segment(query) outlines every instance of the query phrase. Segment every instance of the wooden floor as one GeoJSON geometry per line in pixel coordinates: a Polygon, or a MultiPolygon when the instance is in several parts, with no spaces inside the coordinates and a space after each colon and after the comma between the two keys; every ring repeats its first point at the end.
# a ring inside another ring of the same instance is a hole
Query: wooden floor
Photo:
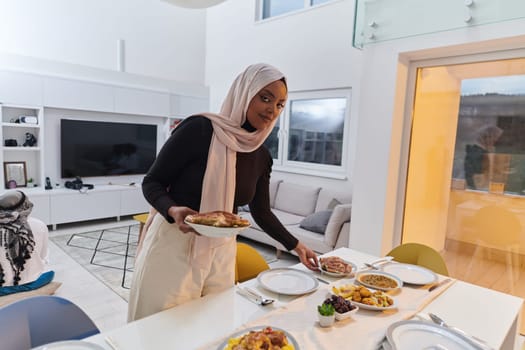
{"type": "MultiPolygon", "coordinates": [[[[514,255],[508,260],[514,263],[508,263],[501,252],[492,252],[487,249],[478,250],[477,254],[472,247],[458,246],[447,241],[447,248],[442,253],[448,268],[450,276],[477,285],[520,297],[525,299],[525,267],[523,264],[523,256],[519,256],[514,255]]],[[[522,322],[520,333],[525,336],[525,322],[522,322]]],[[[522,319],[525,320],[525,305],[522,311],[522,319]]]]}

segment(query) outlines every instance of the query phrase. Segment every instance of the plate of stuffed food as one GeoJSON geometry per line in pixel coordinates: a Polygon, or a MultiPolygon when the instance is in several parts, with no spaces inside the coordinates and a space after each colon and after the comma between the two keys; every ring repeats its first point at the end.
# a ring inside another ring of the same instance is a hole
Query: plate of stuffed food
{"type": "Polygon", "coordinates": [[[264,326],[259,326],[246,329],[233,334],[220,345],[217,350],[300,350],[297,342],[291,334],[284,330],[276,327],[264,326]]]}
{"type": "Polygon", "coordinates": [[[333,286],[332,291],[335,295],[339,295],[357,305],[361,309],[380,311],[388,310],[397,308],[394,298],[381,291],[370,289],[364,286],[351,284],[345,284],[338,286],[333,286]]]}
{"type": "Polygon", "coordinates": [[[402,287],[403,283],[397,276],[381,271],[362,271],[356,275],[355,279],[358,283],[367,287],[379,290],[388,291],[397,289],[402,287]]]}
{"type": "Polygon", "coordinates": [[[356,265],[341,258],[336,256],[331,256],[329,257],[320,257],[319,259],[320,269],[321,273],[334,277],[346,277],[350,275],[358,269],[356,265]]]}
{"type": "Polygon", "coordinates": [[[242,230],[250,227],[250,223],[248,220],[244,219],[237,215],[232,213],[221,211],[212,211],[214,212],[200,213],[186,216],[185,223],[192,227],[197,232],[205,236],[214,237],[232,237],[242,230]]]}

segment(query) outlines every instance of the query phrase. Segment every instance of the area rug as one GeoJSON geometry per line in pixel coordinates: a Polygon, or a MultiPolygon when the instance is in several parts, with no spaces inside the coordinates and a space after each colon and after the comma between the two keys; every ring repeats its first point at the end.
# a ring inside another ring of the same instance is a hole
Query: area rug
{"type": "Polygon", "coordinates": [[[55,236],[50,238],[55,243],[66,253],[82,266],[126,301],[129,299],[129,290],[131,282],[139,231],[139,224],[134,224],[126,226],[93,231],[55,236]]]}
{"type": "MultiPolygon", "coordinates": [[[[129,301],[129,289],[131,284],[139,231],[139,224],[73,234],[61,235],[49,238],[59,247],[83,267],[125,300],[129,301]]],[[[254,246],[269,264],[277,260],[274,248],[262,245],[239,237],[239,240],[254,246]]]]}

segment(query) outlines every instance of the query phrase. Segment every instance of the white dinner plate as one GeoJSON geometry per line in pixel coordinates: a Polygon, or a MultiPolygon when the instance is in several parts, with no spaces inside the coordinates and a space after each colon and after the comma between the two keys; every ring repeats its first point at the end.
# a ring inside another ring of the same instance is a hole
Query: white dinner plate
{"type": "Polygon", "coordinates": [[[347,277],[351,275],[357,270],[357,266],[354,263],[344,260],[343,261],[352,267],[352,269],[350,273],[339,273],[326,271],[321,267],[320,271],[321,271],[322,274],[325,274],[332,277],[347,277]]]}
{"type": "Polygon", "coordinates": [[[378,290],[388,291],[397,289],[402,287],[403,286],[403,282],[396,276],[392,274],[382,271],[366,270],[368,271],[362,271],[356,274],[355,281],[369,288],[372,288],[378,290]],[[396,281],[397,285],[397,286],[392,288],[388,287],[382,287],[372,284],[361,281],[361,278],[366,275],[373,275],[384,276],[396,281]]]}
{"type": "Polygon", "coordinates": [[[61,341],[50,343],[36,348],[33,350],[104,350],[104,348],[99,345],[92,343],[84,341],[78,340],[74,340],[72,341],[61,341]]]}
{"type": "Polygon", "coordinates": [[[417,285],[423,285],[436,282],[438,280],[438,276],[429,269],[416,265],[411,264],[395,263],[383,265],[382,270],[395,276],[396,276],[405,283],[417,285]]]}
{"type": "MultiPolygon", "coordinates": [[[[236,338],[241,336],[252,331],[260,331],[268,326],[255,326],[257,327],[253,327],[246,329],[242,330],[231,335],[223,342],[221,343],[217,349],[218,350],[223,350],[227,348],[228,342],[230,338],[236,338]]],[[[276,330],[284,332],[290,344],[292,344],[295,350],[300,350],[300,349],[296,340],[290,333],[284,330],[277,327],[270,326],[273,330],[276,330]]]]}
{"type": "Polygon", "coordinates": [[[237,227],[218,227],[199,224],[192,223],[185,220],[185,223],[192,227],[195,231],[202,235],[215,238],[232,237],[239,233],[241,231],[251,226],[237,227]]]}
{"type": "Polygon", "coordinates": [[[482,349],[467,338],[449,329],[430,322],[408,320],[394,323],[388,327],[386,335],[390,344],[394,350],[414,349],[431,350],[478,350],[482,349]]]}
{"type": "Polygon", "coordinates": [[[275,293],[289,295],[300,295],[309,293],[316,290],[319,286],[319,283],[315,277],[311,274],[300,270],[289,268],[276,268],[274,269],[266,270],[260,273],[257,277],[258,282],[265,288],[275,293]]]}

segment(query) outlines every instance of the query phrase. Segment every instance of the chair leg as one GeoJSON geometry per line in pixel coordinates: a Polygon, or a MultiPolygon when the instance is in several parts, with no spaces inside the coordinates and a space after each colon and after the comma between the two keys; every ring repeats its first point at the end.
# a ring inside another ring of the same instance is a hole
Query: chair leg
{"type": "Polygon", "coordinates": [[[475,250],[471,258],[465,274],[463,275],[467,276],[471,276],[472,269],[476,261],[480,261],[479,256],[482,255],[482,250],[485,249],[478,244],[480,243],[478,243],[475,248],[475,250]]]}
{"type": "Polygon", "coordinates": [[[509,289],[511,294],[514,294],[514,274],[513,259],[512,257],[513,253],[512,251],[508,249],[506,253],[506,272],[509,285],[509,289]]]}

